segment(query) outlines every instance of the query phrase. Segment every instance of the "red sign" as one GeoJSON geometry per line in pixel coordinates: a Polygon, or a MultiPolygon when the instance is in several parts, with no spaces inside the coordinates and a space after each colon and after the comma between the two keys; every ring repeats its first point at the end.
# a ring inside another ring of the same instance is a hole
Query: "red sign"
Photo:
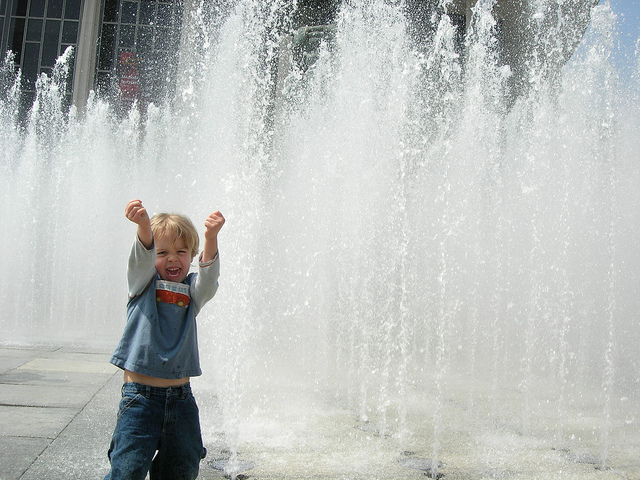
{"type": "Polygon", "coordinates": [[[138,66],[139,60],[136,53],[132,52],[121,52],[120,56],[119,77],[119,88],[122,95],[127,98],[137,98],[140,92],[140,89],[138,73],[138,66]]]}

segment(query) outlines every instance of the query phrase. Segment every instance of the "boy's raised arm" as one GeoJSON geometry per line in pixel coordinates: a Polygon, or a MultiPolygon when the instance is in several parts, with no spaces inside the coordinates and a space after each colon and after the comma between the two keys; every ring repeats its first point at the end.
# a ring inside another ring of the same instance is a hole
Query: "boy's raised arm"
{"type": "Polygon", "coordinates": [[[153,233],[151,229],[150,220],[146,210],[143,206],[140,200],[132,200],[127,205],[125,209],[125,214],[127,218],[138,226],[137,230],[138,240],[132,247],[127,271],[127,275],[129,290],[129,297],[132,298],[141,294],[149,284],[155,273],[155,251],[152,250],[153,246],[153,233]],[[139,244],[145,248],[143,250],[139,244]]]}
{"type": "Polygon", "coordinates": [[[218,252],[218,246],[217,237],[220,230],[226,221],[220,211],[216,211],[209,216],[205,221],[205,229],[204,236],[205,238],[202,256],[202,263],[206,263],[212,260],[218,252]]]}
{"type": "Polygon", "coordinates": [[[153,233],[151,227],[149,215],[139,199],[134,199],[128,203],[125,209],[125,215],[130,221],[138,225],[137,233],[138,237],[145,248],[150,249],[153,245],[153,233]]]}

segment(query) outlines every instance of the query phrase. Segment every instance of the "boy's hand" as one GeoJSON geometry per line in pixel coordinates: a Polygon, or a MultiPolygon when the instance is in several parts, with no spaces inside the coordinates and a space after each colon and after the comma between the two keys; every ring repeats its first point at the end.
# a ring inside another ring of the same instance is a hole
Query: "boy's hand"
{"type": "Polygon", "coordinates": [[[138,229],[137,231],[138,237],[144,246],[149,250],[153,245],[153,234],[151,228],[149,216],[141,201],[137,199],[129,201],[125,209],[125,215],[130,221],[138,225],[138,229]]]}
{"type": "Polygon", "coordinates": [[[139,225],[150,221],[148,214],[141,201],[136,199],[137,200],[131,200],[127,205],[125,209],[125,214],[128,219],[134,223],[139,225]]]}
{"type": "Polygon", "coordinates": [[[218,252],[217,235],[226,221],[220,211],[216,211],[209,216],[205,221],[205,231],[204,235],[205,239],[203,252],[202,255],[202,261],[205,263],[212,260],[218,252]]]}
{"type": "Polygon", "coordinates": [[[205,221],[205,234],[204,232],[205,239],[212,239],[216,238],[220,230],[226,221],[220,211],[216,211],[209,216],[205,221]]]}

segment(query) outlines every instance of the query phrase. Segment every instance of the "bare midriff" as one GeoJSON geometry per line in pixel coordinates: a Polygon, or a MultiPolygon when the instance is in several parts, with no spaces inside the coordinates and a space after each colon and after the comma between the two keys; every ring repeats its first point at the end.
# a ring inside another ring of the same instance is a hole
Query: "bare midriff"
{"type": "Polygon", "coordinates": [[[128,370],[124,370],[124,382],[127,383],[131,382],[149,386],[165,388],[182,385],[189,383],[190,379],[189,377],[185,377],[178,379],[167,379],[148,376],[137,373],[128,370]]]}

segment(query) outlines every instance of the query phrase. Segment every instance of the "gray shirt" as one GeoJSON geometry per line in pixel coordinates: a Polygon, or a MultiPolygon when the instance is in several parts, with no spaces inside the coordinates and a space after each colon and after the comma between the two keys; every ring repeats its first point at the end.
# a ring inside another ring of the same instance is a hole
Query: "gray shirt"
{"type": "Polygon", "coordinates": [[[111,363],[123,369],[157,378],[176,379],[201,375],[197,338],[196,316],[204,305],[214,296],[218,288],[219,266],[218,253],[211,261],[204,263],[198,261],[198,272],[189,274],[182,283],[178,283],[161,280],[155,269],[156,252],[154,247],[147,250],[138,238],[132,247],[128,267],[128,278],[129,300],[127,306],[127,322],[121,340],[111,359],[111,363]]]}

